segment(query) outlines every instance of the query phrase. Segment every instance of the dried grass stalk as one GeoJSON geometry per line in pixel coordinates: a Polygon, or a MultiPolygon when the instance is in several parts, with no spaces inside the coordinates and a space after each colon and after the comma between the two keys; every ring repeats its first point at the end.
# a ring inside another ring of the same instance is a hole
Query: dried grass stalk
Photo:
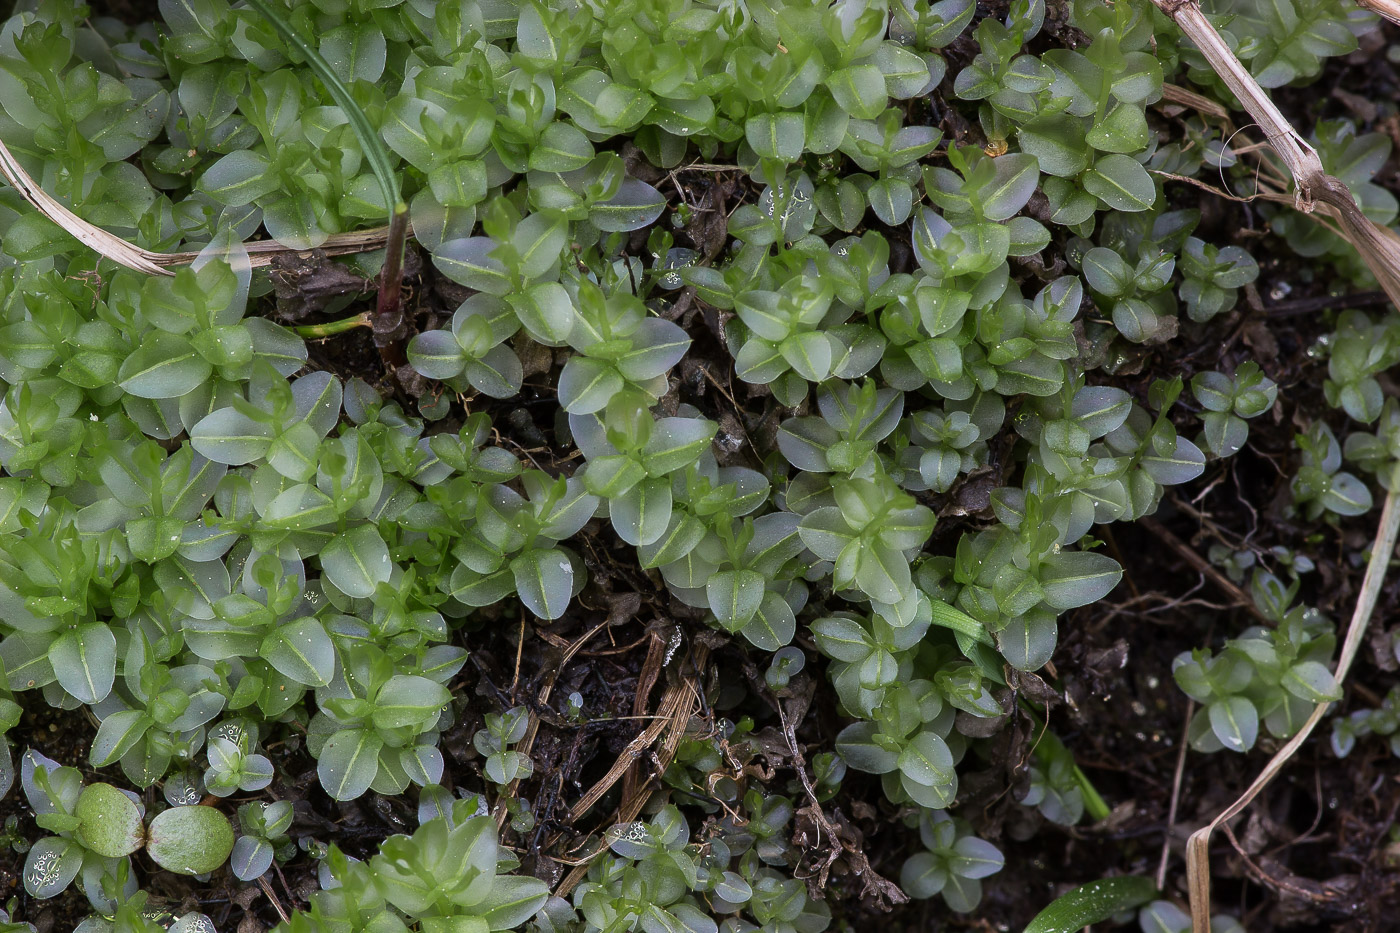
{"type": "MultiPolygon", "coordinates": [[[[163,253],[143,249],[84,220],[41,188],[0,139],[0,175],[43,215],[100,255],[127,268],[149,275],[172,275],[168,267],[191,264],[199,255],[198,251],[163,253]]],[[[332,235],[318,248],[327,255],[345,255],[372,251],[384,247],[389,227],[383,227],[332,235]]],[[[245,243],[252,267],[266,267],[276,255],[303,252],[272,241],[245,243]]]]}
{"type": "Polygon", "coordinates": [[[1395,0],[1357,0],[1360,5],[1373,11],[1395,23],[1400,24],[1400,3],[1395,0]]]}
{"type": "MultiPolygon", "coordinates": [[[[1319,206],[1339,223],[1341,234],[1354,246],[1392,301],[1400,306],[1400,236],[1366,218],[1345,183],[1327,174],[1315,149],[1300,136],[1230,49],[1203,14],[1196,0],[1153,0],[1198,47],[1213,68],[1263,130],[1268,141],[1294,177],[1296,208],[1309,213],[1319,206]]],[[[1319,704],[1299,732],[1275,755],[1243,795],[1205,827],[1192,834],[1187,845],[1188,880],[1194,933],[1210,933],[1209,841],[1214,830],[1244,810],[1283,768],[1310,735],[1330,704],[1319,704]]],[[[1375,607],[1400,527],[1400,505],[1393,491],[1386,499],[1368,567],[1335,671],[1337,683],[1344,681],[1375,607]]],[[[1400,9],[1398,0],[1361,0],[1394,20],[1400,9]]],[[[1391,488],[1400,488],[1400,470],[1396,471],[1391,488]]]]}
{"type": "MultiPolygon", "coordinates": [[[[1320,202],[1334,212],[1345,234],[1394,303],[1400,306],[1400,236],[1366,218],[1346,185],[1326,172],[1317,151],[1296,131],[1206,18],[1196,0],[1151,0],[1170,17],[1203,54],[1212,67],[1262,129],[1268,141],[1292,174],[1295,185],[1295,204],[1300,211],[1312,212],[1320,202]]],[[[1370,0],[1396,9],[1400,0],[1370,0]]]]}
{"type": "Polygon", "coordinates": [[[31,204],[41,213],[82,243],[105,257],[131,269],[151,275],[171,275],[156,260],[156,254],[138,247],[83,220],[41,188],[25,170],[4,144],[0,141],[0,173],[31,204]]]}

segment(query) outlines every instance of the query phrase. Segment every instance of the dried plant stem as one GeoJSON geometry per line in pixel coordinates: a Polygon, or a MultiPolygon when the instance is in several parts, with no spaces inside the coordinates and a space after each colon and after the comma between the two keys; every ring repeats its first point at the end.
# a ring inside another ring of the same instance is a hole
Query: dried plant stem
{"type": "Polygon", "coordinates": [[[155,254],[140,248],[83,220],[55,198],[44,191],[24,169],[6,146],[0,140],[0,175],[40,212],[81,242],[105,257],[134,270],[152,275],[169,275],[155,259],[155,254]]]}
{"type": "MultiPolygon", "coordinates": [[[[1344,237],[1350,241],[1391,299],[1400,305],[1400,235],[1367,219],[1344,183],[1327,173],[1316,150],[1296,131],[1210,23],[1195,0],[1152,0],[1200,50],[1210,65],[1262,129],[1268,141],[1292,174],[1295,185],[1295,205],[1300,211],[1312,212],[1320,202],[1340,223],[1344,237]]],[[[1397,0],[1381,0],[1392,5],[1397,0]]]]}
{"type": "MultiPolygon", "coordinates": [[[[1244,793],[1208,825],[1192,834],[1187,843],[1188,882],[1194,933],[1210,933],[1210,893],[1209,848],[1210,838],[1215,829],[1244,810],[1252,801],[1277,775],[1307,739],[1331,704],[1319,703],[1300,729],[1274,756],[1244,793]]],[[[1360,592],[1343,644],[1334,675],[1339,685],[1343,682],[1364,636],[1385,579],[1388,564],[1396,546],[1397,532],[1400,528],[1400,504],[1394,491],[1387,495],[1360,592]]],[[[1392,470],[1391,489],[1400,488],[1400,466],[1392,470]]]]}
{"type": "Polygon", "coordinates": [[[1400,3],[1395,0],[1358,0],[1359,4],[1379,14],[1392,22],[1400,24],[1400,3]]]}
{"type": "MultiPolygon", "coordinates": [[[[198,251],[163,253],[144,249],[83,219],[41,188],[0,139],[0,175],[37,210],[72,236],[105,258],[138,272],[151,275],[171,275],[170,267],[191,264],[199,255],[198,251]]],[[[390,226],[330,235],[317,249],[328,255],[345,255],[368,252],[384,247],[389,237],[390,226]]],[[[243,244],[249,255],[251,267],[267,267],[275,256],[307,252],[272,241],[256,241],[243,244]]],[[[405,235],[411,234],[411,225],[405,225],[405,235]]]]}
{"type": "MultiPolygon", "coordinates": [[[[660,747],[651,754],[654,770],[654,779],[658,779],[673,760],[692,718],[701,704],[702,687],[699,681],[709,654],[708,646],[700,644],[695,647],[687,668],[683,668],[680,680],[668,686],[659,703],[656,721],[631,742],[611,769],[570,811],[565,825],[575,826],[587,812],[623,775],[631,764],[665,732],[660,747]]],[[[630,822],[635,819],[652,795],[653,787],[649,781],[623,800],[610,824],[630,822]]],[[[554,896],[565,897],[586,877],[588,863],[608,847],[601,844],[594,852],[574,868],[555,889],[554,896]]]]}
{"type": "Polygon", "coordinates": [[[1176,823],[1186,758],[1189,748],[1189,736],[1190,722],[1195,710],[1194,700],[1188,700],[1179,746],[1178,756],[1175,769],[1166,825],[1158,870],[1155,877],[1156,888],[1160,891],[1166,890],[1166,878],[1171,851],[1172,831],[1176,823]]]}

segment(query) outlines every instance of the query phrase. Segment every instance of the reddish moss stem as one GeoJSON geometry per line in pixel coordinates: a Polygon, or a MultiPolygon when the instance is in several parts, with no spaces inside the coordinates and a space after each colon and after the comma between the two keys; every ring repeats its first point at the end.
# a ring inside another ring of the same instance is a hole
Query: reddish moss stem
{"type": "Polygon", "coordinates": [[[407,326],[402,301],[403,258],[408,225],[408,212],[405,204],[399,203],[391,217],[386,243],[386,257],[381,271],[376,308],[372,323],[375,342],[386,365],[394,369],[407,363],[403,343],[407,335],[407,326]]]}

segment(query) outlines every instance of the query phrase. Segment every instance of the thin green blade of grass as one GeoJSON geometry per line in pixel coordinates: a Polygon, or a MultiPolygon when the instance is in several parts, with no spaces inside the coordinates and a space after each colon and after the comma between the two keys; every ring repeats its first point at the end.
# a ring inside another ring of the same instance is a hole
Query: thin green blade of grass
{"type": "Polygon", "coordinates": [[[285,18],[265,0],[248,0],[249,5],[259,13],[278,33],[286,42],[298,51],[321,80],[335,101],[345,113],[383,192],[391,217],[406,210],[401,198],[397,177],[385,146],[364,112],[324,58],[292,28],[285,18]]]}

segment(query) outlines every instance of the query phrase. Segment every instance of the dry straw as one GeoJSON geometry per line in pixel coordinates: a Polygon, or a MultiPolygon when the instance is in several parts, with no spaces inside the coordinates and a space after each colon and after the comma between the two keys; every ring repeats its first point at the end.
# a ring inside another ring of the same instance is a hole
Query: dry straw
{"type": "MultiPolygon", "coordinates": [[[[75,238],[104,257],[125,267],[150,275],[172,275],[168,267],[190,264],[200,255],[198,251],[161,253],[143,249],[84,220],[47,192],[32,178],[4,143],[0,140],[0,175],[42,214],[75,238]]],[[[318,248],[328,255],[344,255],[371,251],[385,246],[388,226],[348,233],[332,235],[318,248]]],[[[244,244],[253,267],[267,266],[275,255],[304,252],[272,241],[258,241],[244,244]]]]}
{"type": "Polygon", "coordinates": [[[1377,13],[1395,23],[1400,24],[1400,3],[1395,0],[1357,0],[1361,5],[1377,13]]]}

